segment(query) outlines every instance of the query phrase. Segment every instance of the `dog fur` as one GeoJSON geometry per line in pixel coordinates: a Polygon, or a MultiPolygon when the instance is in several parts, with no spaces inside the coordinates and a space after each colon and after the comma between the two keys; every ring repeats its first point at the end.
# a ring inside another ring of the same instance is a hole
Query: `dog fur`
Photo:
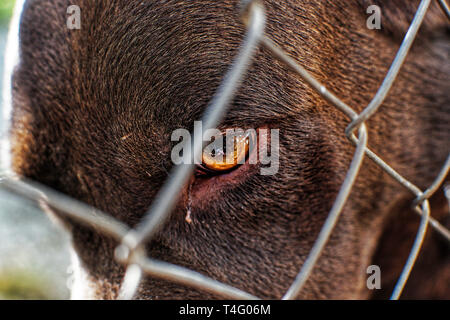
{"type": "MultiPolygon", "coordinates": [[[[239,4],[236,0],[211,1],[47,0],[28,0],[25,6],[20,27],[21,62],[13,77],[14,107],[11,133],[14,171],[96,207],[133,227],[141,220],[172,167],[170,134],[176,128],[192,129],[194,119],[198,120],[235,56],[245,30],[238,16],[239,4]],[[73,3],[81,7],[81,30],[66,29],[66,8],[73,3]]],[[[214,192],[192,202],[192,224],[185,221],[188,192],[186,187],[170,220],[147,246],[149,256],[187,267],[263,298],[280,298],[296,276],[312,246],[335,199],[355,150],[343,134],[349,120],[264,49],[259,48],[253,63],[221,127],[267,127],[280,129],[280,170],[275,176],[261,176],[256,169],[240,180],[221,183],[208,182],[214,192]]],[[[370,102],[384,78],[418,5],[418,0],[375,1],[265,0],[268,23],[267,35],[339,97],[359,112],[370,102]],[[368,30],[366,8],[371,4],[380,5],[382,12],[382,30],[368,30]]],[[[419,218],[409,209],[413,196],[367,158],[340,219],[299,299],[357,299],[386,297],[398,277],[412,244],[419,218]],[[382,289],[374,292],[366,288],[366,268],[372,264],[381,265],[382,289]]],[[[401,174],[424,189],[433,181],[450,150],[450,47],[448,22],[434,1],[418,36],[394,86],[377,114],[368,121],[370,147],[401,174]]],[[[91,293],[87,298],[115,299],[125,271],[113,259],[115,241],[66,219],[79,258],[91,293]]],[[[425,248],[405,292],[407,298],[450,298],[449,245],[429,230],[425,248]]],[[[218,298],[197,290],[147,277],[137,292],[140,299],[183,299],[218,298]]],[[[448,225],[448,211],[441,195],[432,205],[432,215],[448,225]]]]}

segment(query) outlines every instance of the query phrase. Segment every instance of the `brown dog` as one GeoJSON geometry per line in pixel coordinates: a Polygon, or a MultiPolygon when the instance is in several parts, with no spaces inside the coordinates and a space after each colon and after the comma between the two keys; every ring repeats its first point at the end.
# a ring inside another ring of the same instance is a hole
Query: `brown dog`
{"type": "MultiPolygon", "coordinates": [[[[24,10],[20,29],[21,63],[14,76],[14,106],[12,130],[13,162],[15,171],[96,207],[133,226],[140,221],[173,165],[170,158],[172,131],[178,128],[192,129],[194,119],[198,120],[234,57],[245,29],[238,19],[238,0],[209,1],[49,0],[28,0],[24,10]],[[66,8],[73,3],[81,8],[81,30],[69,30],[66,26],[66,8]]],[[[255,166],[244,165],[226,174],[197,177],[191,182],[190,201],[187,187],[169,221],[147,247],[149,256],[187,267],[264,298],[280,298],[292,282],[311,248],[335,199],[348,168],[354,149],[343,134],[348,120],[265,50],[260,48],[221,128],[275,128],[280,130],[280,163],[277,175],[262,176],[255,166]],[[191,211],[190,224],[185,219],[188,201],[191,211]]],[[[407,0],[383,1],[267,0],[268,36],[348,104],[360,111],[368,104],[384,77],[420,1],[407,0]],[[382,30],[368,30],[366,9],[371,4],[380,5],[382,12],[382,30]]],[[[354,298],[383,297],[389,294],[410,250],[419,218],[408,209],[413,196],[369,160],[365,160],[353,191],[329,242],[299,298],[354,298]],[[374,293],[366,288],[366,269],[371,263],[381,266],[382,289],[374,293]]],[[[450,150],[450,48],[448,22],[434,1],[424,24],[398,79],[380,111],[368,122],[370,147],[404,176],[424,189],[433,181],[450,150]]],[[[66,221],[72,233],[74,246],[86,276],[84,297],[116,298],[124,270],[113,259],[114,241],[71,221],[66,221]]],[[[450,298],[449,246],[430,230],[428,240],[404,297],[450,298]]],[[[138,298],[216,298],[199,291],[148,277],[139,289],[138,298]]],[[[431,204],[436,218],[448,216],[443,200],[431,204]]]]}

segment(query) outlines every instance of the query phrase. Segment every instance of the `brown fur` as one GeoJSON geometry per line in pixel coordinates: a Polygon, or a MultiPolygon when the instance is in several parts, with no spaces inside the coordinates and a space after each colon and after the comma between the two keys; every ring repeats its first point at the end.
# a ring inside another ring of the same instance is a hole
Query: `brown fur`
{"type": "MultiPolygon", "coordinates": [[[[28,0],[21,24],[21,64],[14,76],[13,154],[15,171],[99,208],[132,226],[142,218],[172,166],[170,159],[170,133],[178,127],[192,128],[193,120],[198,120],[232,60],[241,41],[244,29],[238,18],[238,1],[28,0]],[[78,4],[82,11],[82,30],[69,30],[65,27],[66,9],[69,4],[78,4]]],[[[289,71],[261,47],[221,127],[271,127],[280,129],[280,172],[274,176],[251,175],[239,184],[217,186],[218,197],[192,203],[192,225],[185,222],[187,195],[183,194],[171,220],[148,246],[148,255],[185,266],[264,298],[280,298],[293,280],[312,246],[343,181],[354,150],[343,134],[349,120],[322,99],[295,74],[289,71]]],[[[368,103],[384,78],[419,1],[329,1],[267,0],[268,22],[267,35],[347,103],[360,112],[368,103]],[[366,29],[366,8],[370,3],[380,4],[383,14],[383,31],[366,29]]],[[[368,122],[370,147],[404,176],[424,188],[434,179],[449,152],[450,78],[448,23],[434,1],[431,11],[392,91],[378,113],[368,122]]],[[[367,265],[381,264],[383,287],[376,297],[385,296],[403,265],[416,229],[418,218],[406,209],[413,197],[367,158],[341,218],[300,298],[367,298],[373,293],[366,289],[367,265]]],[[[74,223],[70,223],[75,247],[89,276],[97,285],[97,298],[115,298],[124,270],[113,261],[114,241],[74,223]]],[[[450,297],[450,288],[440,280],[449,275],[448,246],[436,244],[440,239],[432,234],[428,246],[434,262],[427,269],[420,263],[407,290],[406,297],[450,297]],[[436,275],[432,285],[423,285],[431,271],[436,275]]],[[[211,298],[201,292],[148,277],[139,291],[139,298],[211,298]]]]}

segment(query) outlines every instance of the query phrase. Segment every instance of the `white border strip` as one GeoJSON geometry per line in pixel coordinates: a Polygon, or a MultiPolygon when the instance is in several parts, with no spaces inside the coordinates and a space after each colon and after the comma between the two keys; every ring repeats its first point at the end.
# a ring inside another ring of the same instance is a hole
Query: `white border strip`
{"type": "Polygon", "coordinates": [[[0,119],[2,126],[0,136],[0,174],[12,174],[10,147],[9,133],[12,111],[12,78],[13,72],[19,61],[19,27],[20,19],[24,5],[25,0],[17,0],[15,6],[14,11],[9,30],[5,49],[4,68],[3,80],[2,99],[2,109],[0,115],[0,119]]]}

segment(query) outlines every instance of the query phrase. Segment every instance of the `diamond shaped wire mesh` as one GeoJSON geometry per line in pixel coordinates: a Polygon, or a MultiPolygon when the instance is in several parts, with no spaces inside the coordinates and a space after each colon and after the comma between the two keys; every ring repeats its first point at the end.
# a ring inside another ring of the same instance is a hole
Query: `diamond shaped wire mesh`
{"type": "MultiPolygon", "coordinates": [[[[402,176],[367,147],[368,133],[365,122],[378,111],[394,82],[411,47],[432,0],[422,0],[391,66],[381,86],[367,107],[359,114],[336,96],[264,34],[266,15],[263,5],[257,0],[242,1],[242,15],[247,27],[246,34],[236,57],[204,113],[203,121],[205,130],[216,127],[226,114],[228,106],[238,89],[258,46],[263,46],[270,51],[274,59],[281,61],[327,101],[347,116],[350,121],[345,131],[345,135],[356,148],[345,179],[326,220],[308,256],[292,284],[282,299],[294,299],[299,294],[312,271],[336,224],[353,187],[364,158],[368,157],[415,196],[412,206],[421,219],[415,240],[406,263],[392,294],[391,299],[399,299],[420,251],[429,225],[450,243],[450,231],[430,216],[430,207],[428,199],[434,194],[446,177],[450,169],[450,154],[435,180],[424,192],[402,176]]],[[[0,187],[37,202],[41,205],[53,208],[73,219],[117,240],[120,244],[115,251],[116,260],[127,268],[119,295],[119,299],[132,299],[144,274],[201,290],[226,298],[237,299],[259,299],[253,295],[212,279],[192,270],[148,257],[145,253],[144,246],[167,221],[178,199],[178,195],[187,182],[194,169],[194,165],[176,165],[165,183],[158,193],[142,222],[134,230],[109,215],[88,205],[26,178],[18,176],[11,171],[8,138],[8,117],[4,117],[4,124],[2,166],[3,170],[0,180],[0,187]]],[[[445,0],[437,0],[446,15],[450,20],[450,10],[445,0]]],[[[202,153],[203,141],[193,144],[198,147],[192,151],[194,156],[202,153]]],[[[11,104],[10,91],[5,93],[5,103],[11,104]]]]}

